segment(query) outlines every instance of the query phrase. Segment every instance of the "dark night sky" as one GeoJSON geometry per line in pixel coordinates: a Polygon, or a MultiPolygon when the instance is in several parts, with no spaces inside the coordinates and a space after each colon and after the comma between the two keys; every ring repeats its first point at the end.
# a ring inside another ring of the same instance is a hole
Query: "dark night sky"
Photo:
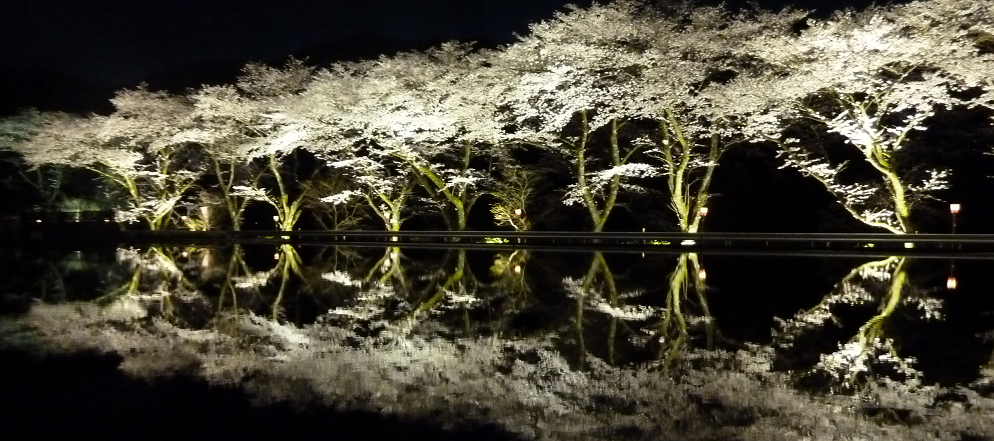
{"type": "MultiPolygon", "coordinates": [[[[229,81],[239,67],[249,61],[275,61],[290,55],[311,56],[313,61],[326,62],[342,58],[366,58],[400,49],[415,48],[447,40],[482,40],[494,45],[513,42],[515,33],[525,33],[529,23],[547,18],[568,3],[589,5],[591,0],[331,0],[322,1],[206,0],[135,1],[131,0],[7,0],[0,5],[0,115],[28,106],[81,111],[97,103],[105,103],[113,90],[147,81],[152,88],[181,89],[207,83],[229,81]]],[[[840,0],[801,0],[792,4],[825,12],[835,9],[840,0]]],[[[760,6],[779,10],[787,0],[760,0],[760,6]]],[[[745,4],[745,0],[732,0],[731,5],[745,4]]],[[[867,0],[853,0],[848,3],[865,4],[867,0]]]]}

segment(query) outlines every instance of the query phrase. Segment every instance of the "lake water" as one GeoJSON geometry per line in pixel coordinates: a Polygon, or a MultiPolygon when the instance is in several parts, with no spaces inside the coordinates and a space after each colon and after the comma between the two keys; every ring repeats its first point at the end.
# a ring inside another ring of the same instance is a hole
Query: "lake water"
{"type": "Polygon", "coordinates": [[[989,282],[994,263],[982,254],[943,258],[918,256],[730,255],[707,253],[550,252],[539,250],[434,249],[245,244],[221,248],[168,246],[67,252],[10,250],[0,258],[3,314],[0,318],[0,354],[4,367],[0,413],[5,439],[41,438],[83,433],[124,436],[312,436],[372,439],[616,440],[994,439],[994,302],[989,282]]]}

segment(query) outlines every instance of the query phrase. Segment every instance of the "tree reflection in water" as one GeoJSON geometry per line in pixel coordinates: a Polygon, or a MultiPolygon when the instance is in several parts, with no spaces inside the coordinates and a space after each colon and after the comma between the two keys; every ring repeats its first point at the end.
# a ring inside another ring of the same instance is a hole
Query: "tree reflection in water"
{"type": "Polygon", "coordinates": [[[902,256],[861,263],[816,304],[779,323],[771,342],[734,341],[735,330],[716,331],[701,255],[683,252],[671,259],[625,260],[594,251],[585,270],[557,267],[555,257],[523,249],[494,255],[486,265],[474,267],[466,249],[420,255],[394,246],[382,250],[341,248],[299,249],[291,245],[264,248],[236,245],[226,249],[154,247],[118,250],[115,268],[93,267],[107,274],[97,302],[28,290],[38,301],[27,313],[0,320],[4,344],[70,353],[93,349],[122,356],[122,370],[145,379],[178,373],[197,375],[217,384],[242,385],[263,400],[319,403],[380,412],[452,426],[468,422],[495,424],[526,439],[659,439],[661,433],[680,439],[959,439],[963,436],[994,436],[988,421],[994,412],[989,362],[971,387],[946,388],[927,381],[913,358],[904,355],[907,338],[892,327],[899,319],[914,324],[942,319],[941,303],[913,276],[917,261],[902,256]],[[561,281],[559,290],[537,289],[539,276],[561,281]],[[540,319],[525,331],[515,318],[536,313],[540,319]],[[851,323],[868,304],[875,310],[867,319],[851,323]],[[948,404],[951,395],[967,406],[948,404]],[[302,314],[305,302],[317,312],[302,314]]]}

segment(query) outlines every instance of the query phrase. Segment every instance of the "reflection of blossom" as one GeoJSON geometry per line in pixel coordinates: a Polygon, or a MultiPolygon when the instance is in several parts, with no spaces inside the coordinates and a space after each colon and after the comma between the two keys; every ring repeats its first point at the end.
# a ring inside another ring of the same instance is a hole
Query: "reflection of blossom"
{"type": "Polygon", "coordinates": [[[354,279],[346,273],[341,271],[336,271],[325,273],[321,275],[322,279],[332,282],[338,283],[345,286],[361,286],[362,282],[358,280],[354,279]]]}
{"type": "Polygon", "coordinates": [[[926,320],[931,319],[935,319],[939,320],[943,319],[942,306],[943,302],[941,299],[926,297],[913,297],[904,299],[904,303],[912,305],[922,312],[922,315],[926,320]]]}
{"type": "Polygon", "coordinates": [[[605,302],[598,302],[591,308],[597,311],[622,320],[639,321],[646,320],[659,314],[658,308],[640,305],[630,305],[612,306],[605,302]]]}
{"type": "Polygon", "coordinates": [[[249,289],[264,286],[268,283],[271,276],[270,272],[265,271],[263,272],[258,272],[244,276],[237,277],[233,277],[232,281],[235,287],[241,289],[249,289]]]}

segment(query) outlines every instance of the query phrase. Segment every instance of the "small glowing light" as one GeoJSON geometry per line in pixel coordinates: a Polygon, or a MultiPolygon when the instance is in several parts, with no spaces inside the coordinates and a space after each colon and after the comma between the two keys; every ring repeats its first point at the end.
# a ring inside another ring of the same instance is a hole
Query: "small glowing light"
{"type": "Polygon", "coordinates": [[[514,210],[514,214],[517,216],[521,216],[522,212],[523,211],[519,208],[517,208],[514,210]]]}
{"type": "Polygon", "coordinates": [[[693,240],[685,240],[681,242],[681,245],[686,246],[691,246],[696,244],[697,243],[693,240]]]}
{"type": "Polygon", "coordinates": [[[273,220],[278,222],[279,220],[279,216],[273,216],[272,218],[273,220]]]}
{"type": "Polygon", "coordinates": [[[645,252],[641,253],[641,257],[644,258],[645,258],[645,253],[643,253],[645,252]]]}
{"type": "Polygon", "coordinates": [[[104,222],[109,222],[112,220],[108,219],[104,219],[104,222]]]}
{"type": "Polygon", "coordinates": [[[189,219],[188,216],[184,215],[182,217],[181,215],[181,220],[186,221],[189,219]]]}
{"type": "Polygon", "coordinates": [[[274,257],[274,260],[279,260],[280,256],[280,254],[279,253],[275,253],[273,257],[274,257]]]}
{"type": "Polygon", "coordinates": [[[955,214],[959,212],[961,208],[961,204],[955,203],[954,204],[950,204],[949,209],[950,209],[950,213],[955,214]]]}
{"type": "Polygon", "coordinates": [[[643,234],[644,233],[646,232],[646,228],[644,226],[642,229],[643,234]]]}
{"type": "Polygon", "coordinates": [[[914,243],[909,242],[905,242],[907,243],[904,243],[904,247],[908,249],[914,248],[914,243]]]}
{"type": "Polygon", "coordinates": [[[955,277],[951,276],[947,278],[946,284],[946,288],[950,290],[953,290],[957,288],[957,280],[955,277]]]}
{"type": "Polygon", "coordinates": [[[44,222],[40,219],[37,219],[36,222],[37,223],[41,223],[44,222]]]}
{"type": "Polygon", "coordinates": [[[182,253],[181,251],[181,256],[185,258],[189,256],[189,253],[187,251],[183,251],[182,253]]]}
{"type": "Polygon", "coordinates": [[[699,211],[701,217],[705,217],[708,213],[709,209],[708,207],[701,207],[699,211]]]}
{"type": "Polygon", "coordinates": [[[703,268],[698,271],[698,276],[699,280],[704,281],[706,280],[707,276],[706,272],[703,268]]]}
{"type": "Polygon", "coordinates": [[[520,274],[522,271],[521,265],[515,265],[513,270],[516,274],[520,274]]]}

